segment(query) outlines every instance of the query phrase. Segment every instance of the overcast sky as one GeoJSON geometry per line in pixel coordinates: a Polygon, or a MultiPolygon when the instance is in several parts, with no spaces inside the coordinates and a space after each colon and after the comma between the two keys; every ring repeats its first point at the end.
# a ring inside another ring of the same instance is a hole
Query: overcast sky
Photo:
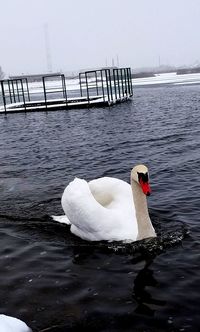
{"type": "Polygon", "coordinates": [[[112,58],[116,65],[118,56],[119,66],[130,66],[134,68],[150,66],[156,66],[160,64],[174,65],[193,64],[200,60],[200,0],[64,0],[0,0],[0,65],[6,75],[15,74],[48,72],[45,42],[45,24],[48,24],[49,50],[53,70],[71,71],[86,68],[99,67],[112,64],[112,58]]]}

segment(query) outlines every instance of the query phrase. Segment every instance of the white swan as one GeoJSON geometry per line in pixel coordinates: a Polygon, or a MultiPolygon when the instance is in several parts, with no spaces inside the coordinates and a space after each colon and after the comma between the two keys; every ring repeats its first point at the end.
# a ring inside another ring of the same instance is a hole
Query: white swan
{"type": "Polygon", "coordinates": [[[146,196],[150,195],[150,188],[148,180],[148,170],[146,166],[142,165],[136,165],[131,172],[131,185],[119,179],[109,177],[105,177],[90,181],[89,183],[82,179],[76,178],[66,187],[62,196],[61,203],[66,216],[56,217],[54,215],[54,220],[66,223],[71,225],[71,232],[83,239],[91,241],[97,241],[101,240],[116,241],[124,240],[133,241],[139,240],[150,237],[155,237],[156,235],[149,216],[146,196]]]}
{"type": "Polygon", "coordinates": [[[0,314],[0,332],[32,332],[32,331],[25,323],[18,319],[13,317],[2,314],[0,314]]]}

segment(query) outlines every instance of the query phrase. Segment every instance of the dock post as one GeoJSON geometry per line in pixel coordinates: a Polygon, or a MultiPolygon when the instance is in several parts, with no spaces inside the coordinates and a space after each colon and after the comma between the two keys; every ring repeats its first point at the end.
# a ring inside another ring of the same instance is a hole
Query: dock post
{"type": "Polygon", "coordinates": [[[130,88],[130,96],[133,96],[133,91],[132,78],[131,69],[129,66],[128,70],[129,74],[130,88]]]}
{"type": "Polygon", "coordinates": [[[125,84],[125,93],[127,98],[128,94],[128,89],[127,78],[127,74],[126,76],[127,72],[126,74],[126,68],[124,68],[124,72],[125,84]]]}
{"type": "Polygon", "coordinates": [[[107,73],[108,69],[105,69],[106,83],[107,93],[108,99],[108,103],[110,106],[110,100],[111,102],[110,97],[109,89],[108,80],[108,74],[107,73]]]}
{"type": "Polygon", "coordinates": [[[113,73],[114,85],[115,97],[116,101],[118,99],[117,96],[116,82],[116,80],[115,73],[116,69],[113,69],[113,73]]]}
{"type": "Polygon", "coordinates": [[[89,90],[88,83],[87,72],[85,72],[86,88],[87,96],[88,106],[90,102],[89,99],[89,90]]]}
{"type": "Polygon", "coordinates": [[[45,78],[43,75],[42,80],[43,86],[43,90],[45,102],[46,109],[47,111],[47,100],[46,89],[45,82],[45,78]]]}
{"type": "Polygon", "coordinates": [[[103,74],[103,70],[100,70],[101,76],[102,88],[103,98],[104,104],[105,102],[105,98],[104,87],[103,74]]]}
{"type": "Polygon", "coordinates": [[[24,91],[23,84],[23,79],[20,79],[21,83],[22,95],[24,106],[24,107],[26,113],[26,103],[24,91]]]}
{"type": "Polygon", "coordinates": [[[66,96],[65,92],[67,92],[63,90],[65,90],[64,87],[63,75],[61,75],[62,91],[61,90],[62,94],[64,100],[66,96]]]}
{"type": "Polygon", "coordinates": [[[66,103],[66,108],[68,106],[67,93],[66,87],[66,83],[64,74],[60,76],[62,77],[63,94],[64,99],[65,97],[66,103]]]}
{"type": "Polygon", "coordinates": [[[127,81],[128,85],[128,95],[130,98],[130,85],[129,72],[129,68],[126,68],[127,81]]]}
{"type": "Polygon", "coordinates": [[[5,115],[7,113],[6,104],[6,100],[4,86],[4,82],[5,81],[1,80],[1,87],[3,100],[5,115]]]}
{"type": "Polygon", "coordinates": [[[26,85],[28,98],[28,101],[30,101],[30,96],[29,89],[28,80],[29,79],[25,78],[26,85]]]}
{"type": "Polygon", "coordinates": [[[16,79],[15,83],[16,81],[17,94],[18,98],[18,102],[20,102],[20,97],[18,85],[18,79],[16,79]]]}
{"type": "Polygon", "coordinates": [[[112,88],[112,82],[111,78],[110,69],[108,69],[109,79],[110,91],[111,97],[111,101],[113,101],[113,97],[112,88]]]}
{"type": "Polygon", "coordinates": [[[15,94],[14,81],[13,80],[9,81],[11,82],[12,91],[14,102],[15,104],[16,102],[15,94]]]}
{"type": "Polygon", "coordinates": [[[61,75],[62,91],[63,100],[64,99],[65,99],[64,85],[63,79],[63,75],[61,75]]]}
{"type": "Polygon", "coordinates": [[[122,87],[122,92],[124,98],[124,88],[123,75],[123,70],[124,69],[120,68],[121,80],[122,85],[121,83],[122,87]]]}
{"type": "Polygon", "coordinates": [[[120,84],[119,73],[120,69],[117,69],[117,79],[118,85],[119,97],[120,101],[121,99],[121,91],[120,84]]]}
{"type": "Polygon", "coordinates": [[[96,85],[97,97],[99,95],[98,90],[98,84],[97,75],[97,71],[95,69],[95,75],[96,81],[96,85]]]}
{"type": "Polygon", "coordinates": [[[9,93],[9,97],[11,105],[12,103],[12,97],[10,85],[10,81],[8,79],[7,81],[9,93]]]}
{"type": "Polygon", "coordinates": [[[79,73],[79,78],[80,92],[82,98],[83,96],[82,87],[82,83],[81,74],[83,73],[79,73]]]}

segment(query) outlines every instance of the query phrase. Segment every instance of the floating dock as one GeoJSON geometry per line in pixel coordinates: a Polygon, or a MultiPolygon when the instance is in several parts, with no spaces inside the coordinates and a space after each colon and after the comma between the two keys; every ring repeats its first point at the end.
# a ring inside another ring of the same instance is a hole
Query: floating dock
{"type": "Polygon", "coordinates": [[[9,113],[25,112],[42,111],[54,111],[62,109],[87,108],[90,107],[111,106],[117,103],[128,101],[133,96],[133,91],[130,68],[107,68],[103,69],[81,72],[77,79],[66,80],[64,74],[45,75],[41,76],[41,80],[37,82],[29,82],[26,77],[17,77],[10,79],[0,81],[2,104],[0,107],[0,113],[6,114],[9,113]]]}

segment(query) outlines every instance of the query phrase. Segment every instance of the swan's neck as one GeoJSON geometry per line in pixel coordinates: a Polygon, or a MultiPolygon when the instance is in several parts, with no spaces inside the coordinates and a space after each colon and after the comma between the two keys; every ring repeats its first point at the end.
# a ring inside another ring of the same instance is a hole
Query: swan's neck
{"type": "Polygon", "coordinates": [[[156,235],[150,219],[148,209],[146,196],[143,192],[140,186],[131,177],[131,185],[133,194],[133,198],[136,212],[136,217],[138,225],[138,233],[137,240],[139,240],[150,237],[155,237],[156,235]]]}

